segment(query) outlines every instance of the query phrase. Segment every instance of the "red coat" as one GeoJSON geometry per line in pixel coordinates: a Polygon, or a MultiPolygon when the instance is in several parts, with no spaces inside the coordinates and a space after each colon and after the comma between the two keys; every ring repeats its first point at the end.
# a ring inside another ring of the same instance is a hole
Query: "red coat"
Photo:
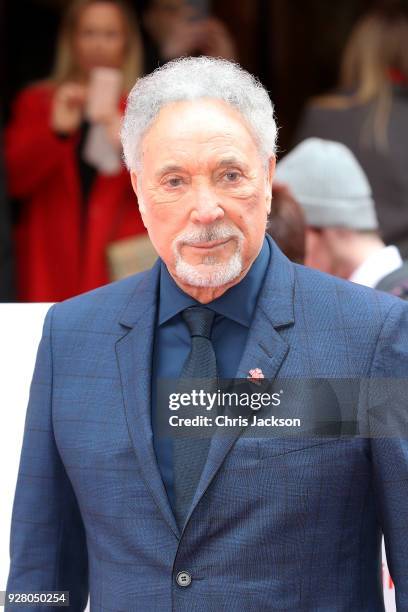
{"type": "Polygon", "coordinates": [[[97,174],[87,204],[88,215],[85,225],[84,240],[80,240],[81,191],[75,150],[79,137],[79,132],[65,139],[58,138],[50,127],[50,119],[53,90],[50,86],[41,84],[29,87],[18,96],[11,121],[6,130],[6,161],[9,193],[22,201],[21,213],[15,232],[18,296],[21,301],[59,301],[109,282],[106,258],[106,248],[109,243],[118,239],[145,232],[138,209],[136,198],[131,187],[129,175],[124,166],[118,175],[109,176],[97,174]]]}

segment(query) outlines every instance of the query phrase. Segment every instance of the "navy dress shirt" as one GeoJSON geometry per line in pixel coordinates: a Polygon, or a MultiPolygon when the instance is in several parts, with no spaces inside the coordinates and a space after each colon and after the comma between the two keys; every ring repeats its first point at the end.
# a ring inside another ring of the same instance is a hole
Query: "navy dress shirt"
{"type": "MultiPolygon", "coordinates": [[[[158,314],[155,331],[152,368],[152,412],[151,417],[154,447],[159,467],[170,503],[174,510],[172,439],[157,436],[156,416],[157,404],[157,384],[162,379],[178,379],[188,356],[191,344],[190,335],[181,313],[187,307],[201,304],[180,289],[170,275],[165,264],[161,262],[158,314]]],[[[220,379],[234,378],[244,349],[256,306],[257,299],[261,289],[270,258],[270,248],[266,238],[260,252],[245,277],[240,282],[229,289],[220,297],[204,305],[216,312],[211,338],[216,355],[218,375],[220,379]]]]}

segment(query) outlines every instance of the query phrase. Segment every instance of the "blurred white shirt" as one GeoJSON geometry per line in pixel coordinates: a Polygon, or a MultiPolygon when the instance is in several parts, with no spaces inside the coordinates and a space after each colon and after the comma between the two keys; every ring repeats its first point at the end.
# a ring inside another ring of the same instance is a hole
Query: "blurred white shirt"
{"type": "Polygon", "coordinates": [[[383,278],[397,269],[403,264],[402,259],[397,247],[391,245],[383,248],[377,251],[368,257],[353,273],[349,278],[350,281],[373,288],[375,288],[383,278]]]}

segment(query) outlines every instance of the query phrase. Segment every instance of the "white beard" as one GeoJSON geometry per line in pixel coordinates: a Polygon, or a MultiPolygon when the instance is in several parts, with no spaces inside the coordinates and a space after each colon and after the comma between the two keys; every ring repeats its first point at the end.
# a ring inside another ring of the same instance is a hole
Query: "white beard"
{"type": "Polygon", "coordinates": [[[242,259],[242,243],[244,238],[242,234],[238,229],[223,225],[214,225],[214,226],[193,231],[186,232],[178,237],[173,244],[173,250],[175,257],[175,272],[178,278],[188,285],[199,287],[219,287],[228,284],[238,277],[241,273],[243,268],[242,259]],[[235,251],[228,261],[217,263],[216,258],[210,255],[203,259],[203,265],[213,266],[208,271],[200,270],[200,265],[193,265],[186,262],[180,253],[179,248],[183,243],[193,244],[196,243],[227,239],[228,238],[234,238],[237,244],[235,251]]]}

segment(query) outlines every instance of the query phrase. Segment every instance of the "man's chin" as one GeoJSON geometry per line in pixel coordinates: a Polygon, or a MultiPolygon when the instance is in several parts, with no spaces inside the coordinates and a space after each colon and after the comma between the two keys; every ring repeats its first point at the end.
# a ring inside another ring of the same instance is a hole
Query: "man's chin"
{"type": "Polygon", "coordinates": [[[206,264],[202,263],[197,265],[192,265],[180,259],[176,266],[175,271],[178,278],[185,284],[197,287],[220,287],[229,284],[239,277],[242,271],[242,267],[241,262],[236,260],[231,262],[219,264],[206,264]]]}

